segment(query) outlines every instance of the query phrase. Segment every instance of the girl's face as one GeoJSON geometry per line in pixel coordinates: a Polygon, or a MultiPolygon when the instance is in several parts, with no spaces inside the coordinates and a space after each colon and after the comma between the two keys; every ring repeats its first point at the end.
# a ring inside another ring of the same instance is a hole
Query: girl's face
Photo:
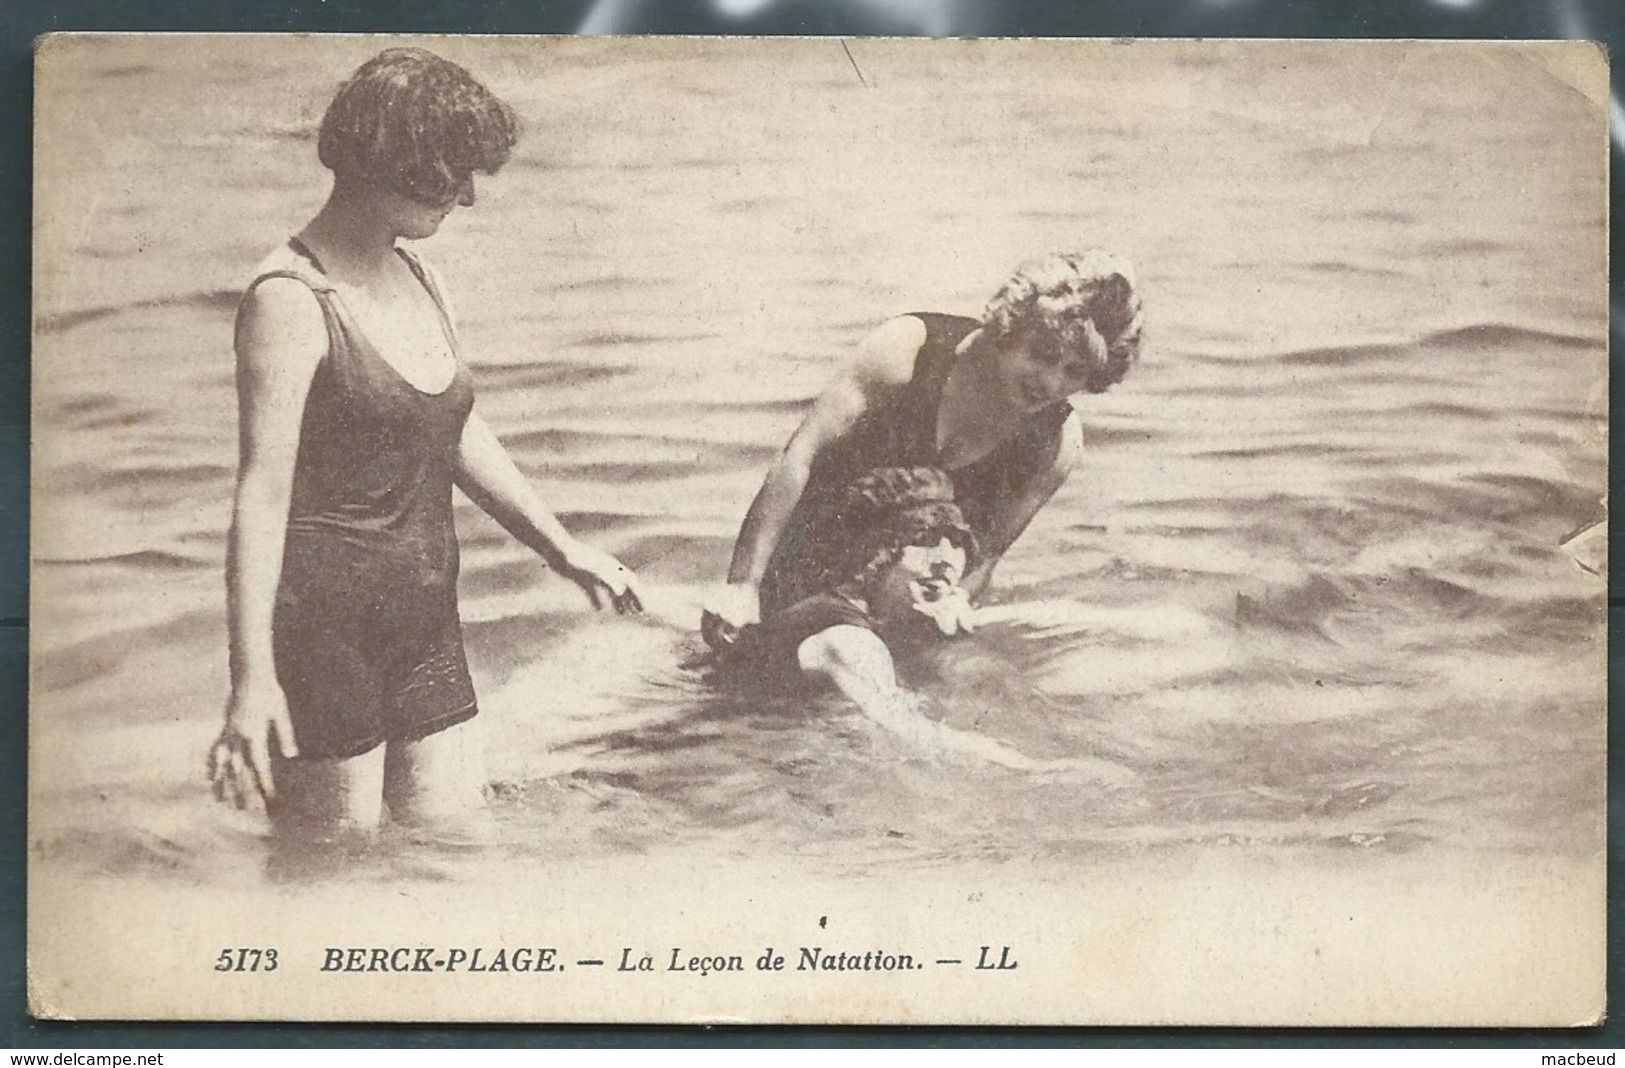
{"type": "Polygon", "coordinates": [[[476,201],[472,174],[465,173],[454,191],[445,198],[431,201],[391,189],[379,187],[379,206],[385,222],[399,237],[409,240],[419,240],[433,235],[447,216],[458,206],[469,207],[476,201]]]}
{"type": "Polygon", "coordinates": [[[966,551],[944,535],[936,545],[911,545],[903,548],[897,561],[879,575],[868,595],[869,606],[876,618],[884,622],[905,621],[923,608],[940,600],[958,588],[967,563],[966,551]]]}
{"type": "Polygon", "coordinates": [[[1084,390],[1089,372],[1089,365],[1084,355],[1067,349],[1056,339],[1042,335],[1016,333],[994,346],[992,357],[1005,403],[1015,410],[1030,413],[1046,408],[1084,390]]]}

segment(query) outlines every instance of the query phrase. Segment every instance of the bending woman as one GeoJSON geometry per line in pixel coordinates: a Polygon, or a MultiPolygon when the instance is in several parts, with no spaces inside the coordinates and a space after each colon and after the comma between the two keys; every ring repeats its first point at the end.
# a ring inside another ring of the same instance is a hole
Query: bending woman
{"type": "Polygon", "coordinates": [[[1081,451],[1081,428],[1066,398],[1078,392],[1101,392],[1122,379],[1138,355],[1143,316],[1131,266],[1113,254],[1093,249],[1082,254],[1056,254],[1021,266],[991,300],[981,320],[938,314],[912,314],[887,322],[866,341],[854,363],[825,390],[768,473],[741,527],[725,586],[714,594],[701,623],[708,641],[721,646],[736,640],[742,627],[829,586],[846,523],[841,514],[842,490],[864,473],[879,467],[935,467],[950,473],[964,517],[982,548],[981,559],[963,583],[972,599],[984,592],[994,566],[1069,475],[1081,451]]]}
{"type": "Polygon", "coordinates": [[[614,559],[575,540],[545,508],[479,414],[444,295],[431,268],[397,241],[429,238],[453,209],[475,203],[474,173],[494,173],[506,162],[517,135],[513,112],[460,67],[421,49],[391,49],[364,64],[339,91],[320,125],[319,156],[335,177],[328,202],[300,233],[268,258],[240,303],[236,331],[240,425],[240,463],[227,562],[232,692],[210,762],[216,794],[241,803],[257,787],[280,827],[375,827],[383,817],[422,824],[455,820],[483,807],[483,760],[470,730],[477,708],[465,657],[456,600],[459,559],[453,520],[453,485],[593,598],[629,612],[641,608],[631,574],[614,559]]]}

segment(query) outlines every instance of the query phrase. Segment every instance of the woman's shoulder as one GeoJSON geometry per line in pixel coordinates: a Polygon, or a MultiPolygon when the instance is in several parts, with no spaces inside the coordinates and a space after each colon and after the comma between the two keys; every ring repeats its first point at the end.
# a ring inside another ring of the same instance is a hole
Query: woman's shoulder
{"type": "MultiPolygon", "coordinates": [[[[304,288],[314,293],[322,293],[332,290],[331,284],[306,254],[300,251],[289,241],[279,246],[266,255],[254,269],[249,282],[244,291],[245,298],[253,295],[264,286],[278,279],[286,279],[291,282],[302,284],[304,288]]],[[[279,289],[286,286],[274,286],[279,289]]]]}
{"type": "Polygon", "coordinates": [[[796,642],[809,635],[836,625],[858,626],[874,630],[874,621],[863,609],[846,598],[834,592],[825,592],[812,595],[770,616],[762,625],[792,636],[796,642]]]}
{"type": "Polygon", "coordinates": [[[290,349],[319,354],[327,349],[327,325],[320,295],[332,287],[308,261],[290,246],[275,250],[261,261],[242,296],[237,313],[236,335],[239,352],[257,353],[266,350],[290,349]]]}
{"type": "Polygon", "coordinates": [[[920,315],[909,314],[885,321],[865,338],[852,365],[852,374],[863,385],[886,387],[904,385],[913,378],[917,359],[929,336],[928,324],[920,315]]]}
{"type": "Polygon", "coordinates": [[[835,593],[826,592],[812,595],[770,615],[755,627],[748,628],[741,644],[744,658],[759,665],[793,666],[798,662],[802,648],[809,640],[837,628],[854,628],[873,632],[875,627],[874,621],[861,608],[835,593]]]}
{"type": "Polygon", "coordinates": [[[814,594],[768,615],[759,623],[746,627],[736,644],[726,650],[717,663],[715,680],[752,689],[784,690],[798,688],[806,683],[801,654],[803,646],[813,639],[834,629],[873,629],[873,621],[856,605],[832,593],[814,594]]]}

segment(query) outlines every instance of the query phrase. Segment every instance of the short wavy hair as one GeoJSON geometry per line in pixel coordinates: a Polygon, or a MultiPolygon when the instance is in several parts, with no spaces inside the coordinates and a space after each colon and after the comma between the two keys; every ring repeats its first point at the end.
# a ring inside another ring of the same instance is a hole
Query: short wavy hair
{"type": "Polygon", "coordinates": [[[950,476],[937,468],[877,468],[848,486],[841,502],[841,515],[848,532],[834,587],[866,587],[901,557],[903,549],[912,545],[935,545],[944,537],[965,551],[968,569],[978,561],[979,545],[955,501],[955,490],[950,476]]]}
{"type": "Polygon", "coordinates": [[[392,48],[367,61],[341,87],[323,117],[318,139],[318,158],[339,178],[365,180],[426,203],[443,203],[455,198],[466,179],[475,172],[493,174],[506,163],[518,138],[518,123],[512,109],[460,66],[421,48],[392,48]]]}
{"type": "Polygon", "coordinates": [[[1079,253],[1057,253],[1022,264],[986,305],[982,329],[989,341],[997,345],[1013,338],[1084,355],[1089,364],[1083,388],[1096,394],[1121,381],[1139,356],[1144,313],[1132,266],[1123,258],[1106,250],[1092,249],[1079,253]]]}

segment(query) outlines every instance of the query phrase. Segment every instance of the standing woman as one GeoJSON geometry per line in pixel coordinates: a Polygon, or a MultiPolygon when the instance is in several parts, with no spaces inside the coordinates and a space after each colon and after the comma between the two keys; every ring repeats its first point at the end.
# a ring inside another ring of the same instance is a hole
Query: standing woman
{"type": "Polygon", "coordinates": [[[476,813],[483,805],[483,761],[471,723],[477,709],[463,647],[456,597],[458,550],[453,523],[453,485],[592,597],[628,612],[641,608],[630,572],[610,556],[579,543],[550,514],[478,414],[444,294],[431,268],[397,241],[430,238],[453,209],[475,203],[474,173],[493,174],[506,162],[517,135],[515,115],[464,69],[421,49],[389,49],[369,61],[340,89],[320,125],[319,157],[335,176],[330,197],[301,232],[269,257],[241,300],[236,327],[240,462],[227,562],[232,692],[210,762],[216,794],[243,804],[251,788],[263,794],[277,828],[374,828],[388,815],[403,823],[446,824],[476,813]]]}
{"type": "Polygon", "coordinates": [[[701,624],[711,645],[730,645],[743,628],[829,586],[851,530],[842,510],[844,488],[876,467],[930,467],[947,471],[955,487],[956,502],[982,549],[980,561],[962,583],[970,599],[982,594],[998,561],[1067,478],[1081,451],[1081,427],[1067,399],[1072,393],[1100,393],[1122,379],[1140,352],[1142,306],[1130,264],[1112,253],[1094,249],[1080,254],[1056,254],[1022,265],[991,299],[981,319],[919,312],[886,322],[866,341],[856,360],[827,387],[768,473],[741,527],[725,586],[713,593],[701,624]]]}

